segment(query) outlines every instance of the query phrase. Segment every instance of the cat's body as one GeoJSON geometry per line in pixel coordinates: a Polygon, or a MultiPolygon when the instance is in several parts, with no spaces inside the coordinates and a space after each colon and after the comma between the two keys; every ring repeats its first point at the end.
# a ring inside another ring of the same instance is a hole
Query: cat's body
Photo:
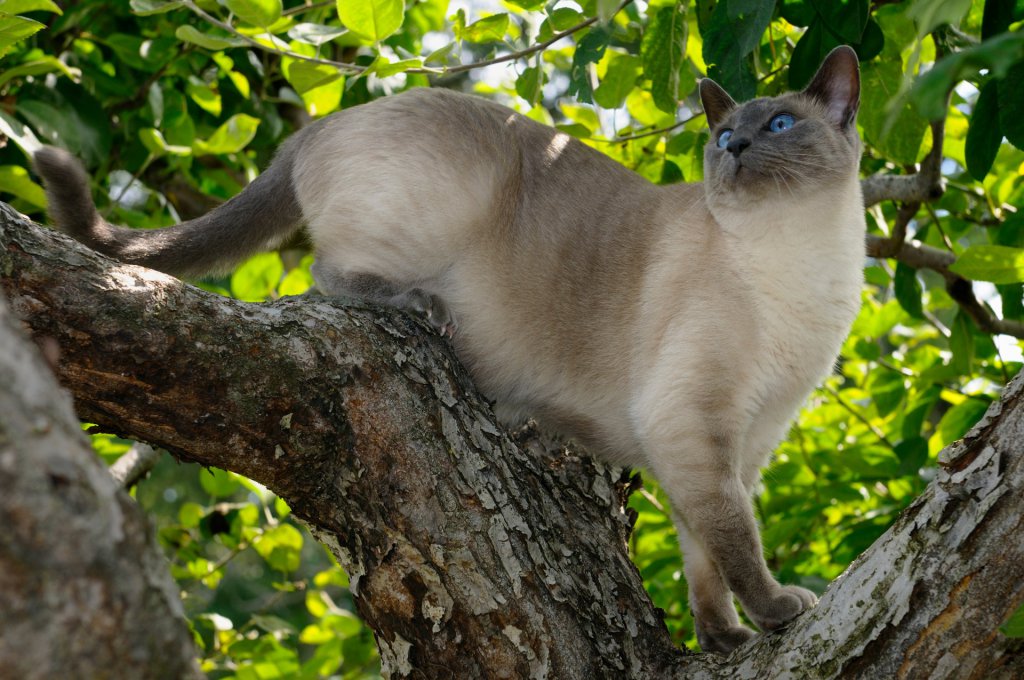
{"type": "Polygon", "coordinates": [[[232,202],[182,227],[154,232],[119,232],[96,216],[83,171],[66,156],[51,149],[36,156],[56,220],[84,241],[121,259],[181,274],[200,274],[280,241],[298,224],[307,225],[316,250],[315,279],[325,293],[359,295],[424,312],[452,341],[483,393],[495,401],[499,417],[511,423],[526,417],[577,439],[602,459],[652,469],[673,501],[699,637],[705,649],[729,650],[752,634],[739,624],[731,599],[734,591],[752,620],[765,630],[782,625],[814,601],[809,591],[777,585],[765,566],[749,499],[760,468],[809,391],[828,373],[859,306],[865,224],[857,172],[859,146],[853,121],[859,89],[853,52],[842,48],[831,55],[807,92],[736,106],[721,89],[705,80],[701,91],[714,132],[705,157],[707,184],[657,187],[568,136],[495,104],[445,91],[417,90],[335,114],[293,135],[264,174],[232,202]],[[792,129],[767,130],[781,115],[789,116],[792,129]],[[726,122],[734,143],[716,143],[726,122]]]}

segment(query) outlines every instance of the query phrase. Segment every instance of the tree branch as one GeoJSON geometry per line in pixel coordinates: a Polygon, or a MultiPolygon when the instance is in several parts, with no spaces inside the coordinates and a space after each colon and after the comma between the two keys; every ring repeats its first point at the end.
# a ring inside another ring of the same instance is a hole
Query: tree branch
{"type": "Polygon", "coordinates": [[[86,442],[66,394],[61,391],[50,369],[28,341],[4,299],[0,298],[0,497],[0,665],[4,677],[21,679],[122,677],[154,680],[202,677],[195,660],[196,652],[178,593],[144,515],[127,495],[119,491],[86,442]]]}
{"type": "Polygon", "coordinates": [[[574,455],[554,455],[534,437],[516,443],[504,435],[445,343],[399,311],[322,300],[288,299],[256,306],[214,296],[147,269],[116,264],[53,232],[30,225],[0,204],[0,283],[35,334],[57,338],[62,350],[60,377],[75,395],[79,415],[112,430],[161,445],[180,458],[231,469],[261,482],[281,495],[348,569],[359,612],[376,632],[386,673],[394,677],[480,677],[544,675],[561,678],[896,677],[986,677],[1023,668],[1018,651],[997,629],[1024,597],[1024,543],[1019,540],[1024,482],[1024,384],[1019,376],[979,426],[947,454],[927,493],[825,593],[820,603],[782,632],[759,636],[725,660],[713,655],[687,655],[674,648],[625,551],[629,522],[622,506],[628,478],[574,455]]]}
{"type": "Polygon", "coordinates": [[[871,257],[896,259],[916,269],[926,268],[939,273],[945,279],[947,291],[983,332],[1009,335],[1024,339],[1024,323],[997,317],[975,297],[970,281],[948,269],[956,260],[956,256],[952,253],[929,246],[918,241],[902,241],[868,234],[866,244],[867,254],[871,257]]]}

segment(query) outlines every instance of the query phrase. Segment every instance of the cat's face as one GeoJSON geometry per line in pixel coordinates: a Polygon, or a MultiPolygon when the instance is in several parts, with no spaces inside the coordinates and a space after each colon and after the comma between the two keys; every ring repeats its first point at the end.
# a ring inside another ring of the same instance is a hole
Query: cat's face
{"type": "Polygon", "coordinates": [[[760,98],[737,106],[719,86],[710,81],[702,81],[700,91],[712,131],[704,153],[705,188],[710,206],[737,209],[755,206],[774,199],[800,199],[812,192],[822,192],[856,174],[860,155],[860,145],[854,121],[859,91],[859,78],[856,57],[849,48],[838,48],[826,60],[807,90],[769,98],[760,98]]]}

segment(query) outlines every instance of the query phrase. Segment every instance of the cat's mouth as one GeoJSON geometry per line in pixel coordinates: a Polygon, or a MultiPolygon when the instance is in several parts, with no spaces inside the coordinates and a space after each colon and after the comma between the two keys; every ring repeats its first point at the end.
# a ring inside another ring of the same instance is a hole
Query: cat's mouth
{"type": "Polygon", "coordinates": [[[761,172],[747,164],[744,164],[742,160],[737,160],[734,175],[735,178],[739,178],[743,174],[749,174],[753,173],[758,175],[762,174],[761,172]]]}

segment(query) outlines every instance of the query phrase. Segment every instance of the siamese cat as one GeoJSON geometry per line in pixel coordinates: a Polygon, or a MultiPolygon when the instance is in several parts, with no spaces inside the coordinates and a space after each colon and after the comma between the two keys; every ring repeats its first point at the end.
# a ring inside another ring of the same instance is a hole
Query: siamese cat
{"type": "Polygon", "coordinates": [[[86,244],[122,261],[192,278],[229,267],[258,251],[272,248],[304,225],[315,246],[314,279],[325,294],[356,296],[420,313],[446,335],[503,422],[517,423],[529,416],[614,464],[646,467],[659,479],[674,508],[698,639],[704,650],[728,652],[755,634],[737,616],[733,595],[760,630],[777,629],[817,601],[809,590],[777,583],[766,566],[751,501],[759,471],[809,392],[829,373],[860,304],[865,227],[858,173],[861,143],[854,123],[859,101],[859,66],[853,49],[841,47],[830,53],[806,90],[738,104],[716,83],[702,79],[699,89],[711,134],[704,152],[705,183],[657,186],[571,137],[489,101],[440,89],[415,89],[333,114],[296,132],[284,143],[270,167],[237,196],[202,217],[162,230],[133,230],[111,225],[98,216],[83,167],[66,152],[46,147],[35,155],[36,170],[44,178],[52,220],[86,244]]]}

